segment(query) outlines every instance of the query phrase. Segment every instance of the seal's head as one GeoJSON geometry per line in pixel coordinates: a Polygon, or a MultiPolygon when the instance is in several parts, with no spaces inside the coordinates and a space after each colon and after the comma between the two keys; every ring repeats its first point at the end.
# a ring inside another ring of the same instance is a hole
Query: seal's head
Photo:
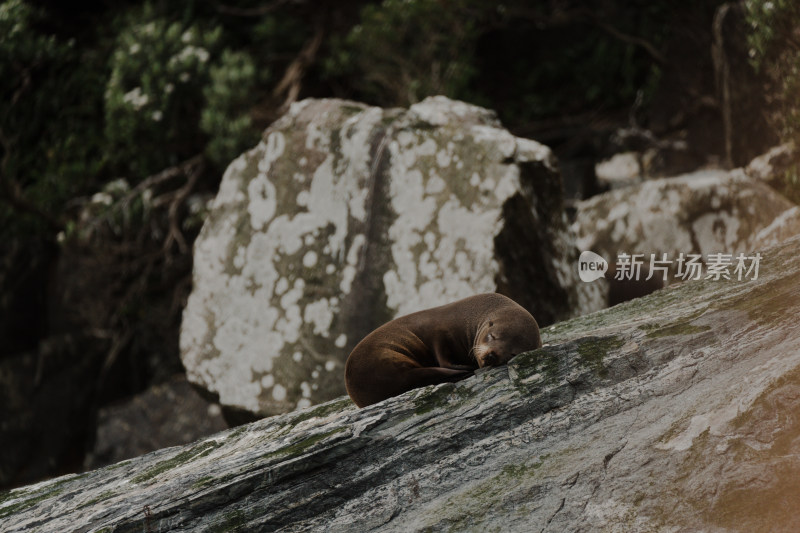
{"type": "Polygon", "coordinates": [[[473,352],[479,367],[504,365],[516,355],[523,352],[536,349],[542,346],[538,325],[535,320],[527,311],[520,307],[501,309],[491,314],[479,327],[473,348],[473,352]]]}

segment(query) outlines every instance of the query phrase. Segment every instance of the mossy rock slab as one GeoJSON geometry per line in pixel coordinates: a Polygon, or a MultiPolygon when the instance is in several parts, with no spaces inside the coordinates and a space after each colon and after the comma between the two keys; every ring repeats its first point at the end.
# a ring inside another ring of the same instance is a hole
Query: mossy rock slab
{"type": "Polygon", "coordinates": [[[0,494],[0,520],[4,532],[279,531],[405,532],[410,531],[797,531],[800,525],[795,503],[800,497],[800,461],[800,331],[796,318],[800,312],[800,237],[764,251],[758,280],[688,282],[609,309],[544,328],[542,349],[518,355],[507,366],[481,370],[467,380],[414,390],[360,410],[346,397],[223,432],[187,446],[165,449],[79,476],[68,476],[0,494]]]}

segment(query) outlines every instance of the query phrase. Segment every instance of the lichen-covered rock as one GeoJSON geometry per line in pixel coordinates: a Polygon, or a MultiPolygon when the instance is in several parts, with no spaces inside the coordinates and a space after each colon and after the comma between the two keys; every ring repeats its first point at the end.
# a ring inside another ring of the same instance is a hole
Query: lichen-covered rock
{"type": "Polygon", "coordinates": [[[800,207],[795,206],[781,213],[774,219],[770,225],[758,232],[755,238],[753,247],[758,250],[778,244],[796,235],[800,234],[800,207]]]}
{"type": "Polygon", "coordinates": [[[507,366],[482,370],[468,380],[417,389],[360,410],[346,397],[214,435],[191,445],[167,449],[84,474],[67,476],[0,494],[0,520],[4,532],[54,531],[99,532],[325,531],[358,532],[460,531],[559,532],[619,531],[632,532],[792,532],[800,530],[796,503],[800,497],[800,328],[796,327],[800,306],[800,236],[767,250],[758,280],[686,282],[618,306],[542,329],[544,348],[516,356],[507,366]]]}
{"type": "Polygon", "coordinates": [[[762,181],[774,187],[780,188],[780,185],[786,172],[796,165],[800,155],[795,147],[793,143],[787,143],[774,147],[765,153],[753,159],[744,169],[745,173],[754,180],[762,181]]]}
{"type": "Polygon", "coordinates": [[[732,171],[706,170],[672,178],[665,178],[648,181],[636,186],[603,194],[578,204],[576,219],[572,227],[576,234],[578,247],[582,250],[591,250],[610,260],[616,260],[618,253],[642,253],[648,261],[651,253],[660,259],[665,252],[673,260],[678,258],[680,253],[708,255],[714,253],[737,254],[754,252],[765,242],[766,237],[758,238],[760,232],[771,225],[778,215],[792,208],[793,204],[764,184],[749,179],[740,168],[732,171]]]}
{"type": "Polygon", "coordinates": [[[641,161],[642,155],[636,152],[622,152],[614,155],[608,159],[600,162],[595,165],[595,173],[599,184],[613,190],[637,184],[641,182],[643,178],[641,161]]]}
{"type": "Polygon", "coordinates": [[[307,100],[297,104],[265,132],[262,143],[233,162],[226,171],[211,213],[195,245],[194,288],[185,311],[181,334],[182,357],[190,380],[219,395],[221,404],[260,414],[273,414],[323,401],[343,393],[342,367],[349,351],[368,332],[393,317],[479,293],[498,290],[512,296],[544,324],[599,307],[599,293],[587,287],[576,288],[575,251],[563,218],[561,186],[551,151],[536,142],[514,137],[500,126],[493,112],[437,96],[403,110],[387,110],[339,100],[307,100]]]}

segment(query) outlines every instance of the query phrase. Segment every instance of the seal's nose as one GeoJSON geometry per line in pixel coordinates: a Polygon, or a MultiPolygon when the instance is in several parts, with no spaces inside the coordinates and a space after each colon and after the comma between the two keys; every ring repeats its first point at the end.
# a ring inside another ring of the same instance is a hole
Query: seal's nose
{"type": "Polygon", "coordinates": [[[495,352],[489,352],[484,358],[484,365],[487,366],[493,366],[497,365],[498,361],[498,358],[495,352]]]}

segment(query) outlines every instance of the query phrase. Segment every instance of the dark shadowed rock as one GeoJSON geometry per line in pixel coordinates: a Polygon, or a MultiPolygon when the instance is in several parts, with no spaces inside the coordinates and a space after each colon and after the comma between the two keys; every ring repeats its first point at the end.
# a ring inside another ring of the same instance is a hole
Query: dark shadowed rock
{"type": "Polygon", "coordinates": [[[499,291],[512,297],[545,325],[602,306],[598,289],[576,283],[576,251],[565,226],[561,183],[551,151],[540,143],[511,136],[487,110],[437,96],[403,110],[387,110],[339,100],[309,100],[298,103],[266,131],[262,142],[228,167],[210,215],[195,245],[194,288],[184,313],[181,335],[182,357],[190,380],[217,395],[222,405],[261,414],[274,414],[325,401],[344,393],[342,374],[346,355],[365,334],[394,317],[483,292],[499,291]]]}
{"type": "Polygon", "coordinates": [[[219,406],[204,400],[182,375],[178,375],[169,381],[156,385],[128,400],[100,409],[98,416],[96,437],[93,452],[85,459],[85,467],[89,470],[163,448],[189,443],[227,428],[219,406]]]}
{"type": "Polygon", "coordinates": [[[26,351],[0,356],[0,473],[0,486],[14,486],[80,469],[86,441],[92,430],[91,409],[93,402],[93,389],[85,383],[92,382],[103,364],[100,356],[86,356],[89,339],[65,336],[47,338],[36,351],[26,351]]]}
{"type": "Polygon", "coordinates": [[[5,531],[174,531],[471,531],[794,532],[800,527],[796,504],[800,496],[800,418],[800,329],[796,319],[800,311],[800,236],[766,251],[758,280],[686,282],[610,309],[543,328],[544,348],[519,355],[506,366],[479,372],[465,381],[419,389],[360,410],[345,398],[223,432],[190,445],[162,450],[79,476],[68,476],[0,494],[0,517],[5,531]]]}

